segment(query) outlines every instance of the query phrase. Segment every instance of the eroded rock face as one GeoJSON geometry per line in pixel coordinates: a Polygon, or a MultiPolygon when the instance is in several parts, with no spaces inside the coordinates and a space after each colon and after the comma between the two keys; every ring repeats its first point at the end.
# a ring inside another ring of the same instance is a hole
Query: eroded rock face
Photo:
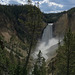
{"type": "Polygon", "coordinates": [[[11,36],[8,32],[2,32],[3,37],[4,35],[4,40],[8,42],[9,44],[11,36]]]}
{"type": "Polygon", "coordinates": [[[60,17],[58,21],[55,23],[54,22],[55,27],[54,31],[54,35],[62,36],[64,34],[68,24],[68,19],[67,14],[63,14],[62,17],[60,17]]]}
{"type": "Polygon", "coordinates": [[[75,32],[75,11],[71,16],[70,18],[69,15],[67,13],[62,15],[57,22],[54,23],[54,27],[55,25],[54,30],[54,34],[55,36],[59,36],[62,37],[65,33],[66,32],[69,25],[70,25],[73,32],[75,32]]]}
{"type": "Polygon", "coordinates": [[[71,26],[73,32],[75,32],[75,11],[71,16],[69,22],[71,26]]]}

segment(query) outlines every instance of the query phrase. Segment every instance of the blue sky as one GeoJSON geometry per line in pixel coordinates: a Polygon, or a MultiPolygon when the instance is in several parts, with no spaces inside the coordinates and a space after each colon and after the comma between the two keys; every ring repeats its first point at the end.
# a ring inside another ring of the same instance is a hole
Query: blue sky
{"type": "MultiPolygon", "coordinates": [[[[33,5],[34,4],[38,1],[39,1],[41,11],[47,13],[55,13],[68,10],[69,9],[73,7],[75,7],[75,0],[32,0],[33,5]]],[[[10,4],[27,4],[27,0],[0,0],[0,4],[5,4],[3,5],[10,4]]]]}

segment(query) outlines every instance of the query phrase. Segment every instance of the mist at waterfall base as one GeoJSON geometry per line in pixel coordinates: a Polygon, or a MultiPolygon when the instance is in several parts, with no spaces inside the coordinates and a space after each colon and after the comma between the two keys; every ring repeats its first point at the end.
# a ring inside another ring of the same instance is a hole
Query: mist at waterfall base
{"type": "Polygon", "coordinates": [[[52,28],[53,30],[52,26],[53,28],[53,23],[49,23],[44,30],[42,37],[43,38],[39,41],[41,42],[38,42],[34,53],[33,54],[33,58],[36,59],[37,58],[37,54],[38,54],[40,50],[42,52],[42,56],[47,60],[51,58],[56,54],[56,50],[58,47],[58,39],[53,37],[53,33],[52,30],[53,32],[52,28]]]}

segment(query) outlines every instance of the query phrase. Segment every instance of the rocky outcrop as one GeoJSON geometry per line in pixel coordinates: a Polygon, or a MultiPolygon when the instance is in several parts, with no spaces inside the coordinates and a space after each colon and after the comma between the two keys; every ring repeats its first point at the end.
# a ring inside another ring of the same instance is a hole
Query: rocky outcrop
{"type": "MultiPolygon", "coordinates": [[[[71,29],[74,33],[75,31],[75,11],[74,11],[70,13],[68,12],[70,11],[72,10],[70,10],[65,13],[67,14],[64,14],[58,19],[59,20],[55,22],[54,25],[54,35],[57,36],[62,37],[66,32],[68,28],[69,25],[71,29]]],[[[74,10],[74,9],[73,8],[73,10],[74,10]]]]}
{"type": "Polygon", "coordinates": [[[64,14],[60,17],[58,21],[54,23],[55,28],[54,29],[54,34],[56,37],[56,35],[60,36],[64,36],[62,35],[64,34],[68,24],[68,18],[67,14],[68,13],[64,14]]]}

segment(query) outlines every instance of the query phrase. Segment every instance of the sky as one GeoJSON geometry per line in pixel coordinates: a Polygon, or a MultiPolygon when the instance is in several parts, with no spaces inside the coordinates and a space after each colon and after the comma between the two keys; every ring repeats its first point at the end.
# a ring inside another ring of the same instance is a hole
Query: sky
{"type": "MultiPolygon", "coordinates": [[[[69,10],[70,8],[75,7],[75,0],[32,0],[32,4],[34,5],[35,4],[39,1],[39,8],[40,8],[42,12],[47,13],[56,13],[69,10]]],[[[0,0],[0,4],[6,5],[7,3],[7,5],[10,4],[17,4],[18,5],[23,4],[23,5],[27,4],[27,0],[0,0]]]]}

